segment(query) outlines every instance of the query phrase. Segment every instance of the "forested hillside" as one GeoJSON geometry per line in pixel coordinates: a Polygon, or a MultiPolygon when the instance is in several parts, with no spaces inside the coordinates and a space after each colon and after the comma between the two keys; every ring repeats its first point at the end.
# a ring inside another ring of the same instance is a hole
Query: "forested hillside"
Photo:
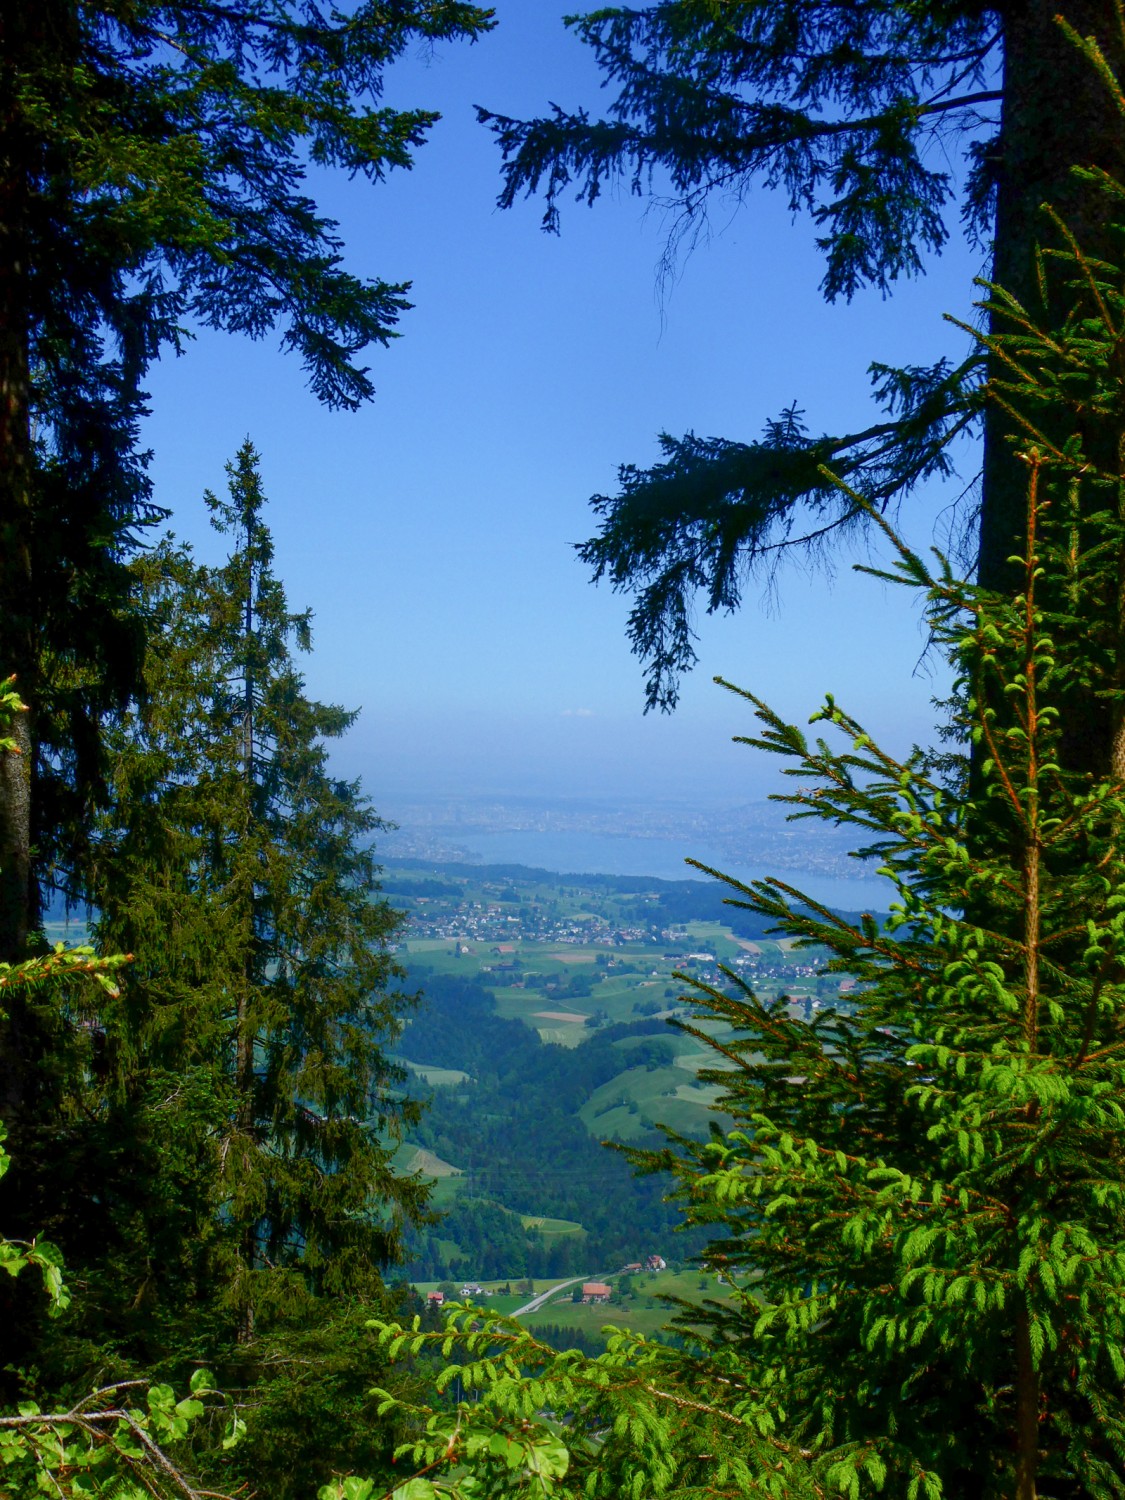
{"type": "MultiPolygon", "coordinates": [[[[496,1016],[492,996],[480,984],[412,971],[411,978],[424,984],[424,999],[400,1044],[414,1056],[470,1075],[465,1081],[425,1091],[428,1107],[410,1137],[464,1173],[445,1218],[407,1263],[411,1273],[424,1280],[564,1276],[618,1268],[658,1249],[683,1259],[702,1246],[699,1235],[673,1237],[680,1212],[664,1200],[667,1185],[658,1177],[637,1178],[625,1157],[604,1149],[579,1112],[599,1087],[620,1075],[626,1062],[617,1044],[630,1039],[626,1066],[651,1070],[671,1065],[673,1055],[662,1020],[600,1028],[572,1049],[547,1043],[521,1022],[496,1016]],[[523,1230],[519,1215],[574,1221],[585,1233],[550,1238],[523,1230]],[[496,1212],[495,1204],[512,1212],[506,1217],[496,1212]]],[[[658,1139],[653,1129],[646,1132],[650,1145],[658,1139]]]]}
{"type": "MultiPolygon", "coordinates": [[[[711,883],[555,873],[516,865],[488,866],[397,861],[385,881],[405,913],[399,953],[422,997],[397,1046],[410,1071],[411,1092],[427,1106],[407,1140],[424,1155],[399,1154],[399,1164],[434,1173],[443,1220],[412,1235],[409,1270],[425,1282],[557,1276],[616,1270],[656,1252],[682,1263],[702,1249],[704,1238],[685,1227],[660,1175],[637,1176],[628,1156],[601,1143],[651,1150],[664,1143],[663,1125],[698,1139],[726,1120],[717,1105],[718,1089],[697,1076],[714,1058],[692,1030],[699,1022],[685,988],[686,975],[723,986],[740,976],[800,1015],[852,1003],[823,969],[824,952],[777,943],[764,916],[730,902],[730,892],[711,883]],[[543,1218],[557,1223],[548,1235],[539,1226],[543,1218]]],[[[727,1037],[727,1029],[704,1021],[709,1036],[727,1037]]]]}

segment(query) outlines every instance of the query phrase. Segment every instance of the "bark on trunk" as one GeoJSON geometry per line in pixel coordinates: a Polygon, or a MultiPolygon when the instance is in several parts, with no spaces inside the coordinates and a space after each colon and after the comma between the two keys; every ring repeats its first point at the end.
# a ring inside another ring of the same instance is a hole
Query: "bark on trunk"
{"type": "MultiPolygon", "coordinates": [[[[26,700],[34,696],[34,638],[32,618],[29,372],[29,342],[26,227],[28,220],[30,185],[25,152],[13,101],[11,79],[0,74],[0,88],[3,92],[0,138],[0,675],[17,674],[17,688],[26,700]]],[[[13,735],[21,741],[21,754],[0,756],[0,960],[14,962],[24,954],[30,915],[29,890],[31,834],[31,725],[23,714],[13,735]]],[[[0,48],[9,39],[0,29],[0,48]]]]}
{"type": "MultiPolygon", "coordinates": [[[[0,677],[16,673],[16,687],[26,702],[34,703],[36,659],[33,606],[29,384],[28,239],[31,181],[27,147],[16,102],[12,66],[36,25],[24,7],[0,7],[0,677]]],[[[31,917],[31,788],[34,736],[31,714],[19,714],[11,732],[21,753],[0,752],[0,961],[16,962],[25,956],[31,917]]],[[[0,1116],[13,1132],[19,1128],[28,1104],[31,1039],[26,1003],[17,992],[9,992],[0,1024],[0,1116]]]]}
{"type": "MultiPolygon", "coordinates": [[[[237,1067],[237,1083],[240,1117],[240,1132],[248,1147],[255,1130],[255,1084],[254,1033],[251,1027],[250,1002],[256,979],[254,886],[249,881],[246,893],[246,942],[242,992],[239,1008],[239,1033],[237,1067]]],[[[243,618],[245,664],[244,669],[242,741],[244,791],[246,815],[245,831],[248,847],[253,823],[254,775],[254,685],[250,656],[254,610],[253,567],[251,562],[243,618]]],[[[258,1224],[250,1221],[244,1229],[242,1251],[248,1272],[253,1270],[258,1254],[258,1224]]],[[[254,1306],[249,1294],[241,1311],[238,1337],[239,1343],[249,1343],[254,1333],[254,1306]]],[[[247,559],[251,559],[249,531],[246,545],[247,559]]]]}
{"type": "Polygon", "coordinates": [[[1015,1500],[1037,1500],[1038,1439],[1040,1394],[1039,1378],[1034,1363],[1030,1333],[1030,1320],[1026,1303],[1021,1300],[1015,1314],[1016,1375],[1016,1431],[1015,1500]]]}
{"type": "MultiPolygon", "coordinates": [[[[1004,69],[993,280],[1030,308],[1039,307],[1035,246],[1057,239],[1041,209],[1048,202],[1065,220],[1086,253],[1120,255],[1120,247],[1107,232],[1105,196],[1072,176],[1073,166],[1098,166],[1125,180],[1125,132],[1106,87],[1060,30],[1055,18],[1060,12],[1081,35],[1097,37],[1110,61],[1119,68],[1123,64],[1112,0],[1016,0],[1003,8],[1004,69]]],[[[1007,560],[1021,550],[1026,512],[1026,469],[1013,458],[1011,422],[1001,409],[992,406],[985,419],[979,579],[985,586],[1009,591],[1019,586],[1019,573],[1007,560]]],[[[1111,766],[1116,726],[1113,705],[1088,698],[1076,705],[1064,753],[1069,768],[1105,775],[1111,766]]],[[[1114,454],[1100,456],[1111,464],[1114,454]]]]}
{"type": "MultiPolygon", "coordinates": [[[[244,1171],[250,1174],[256,1169],[249,1159],[254,1146],[254,1037],[251,1029],[250,998],[253,977],[249,960],[244,971],[242,991],[239,998],[237,1020],[238,1029],[236,1062],[237,1136],[240,1151],[245,1157],[244,1171]]],[[[236,1333],[237,1343],[246,1344],[253,1339],[255,1324],[255,1316],[252,1292],[252,1274],[258,1259],[258,1229],[256,1221],[244,1223],[240,1238],[240,1252],[243,1262],[243,1300],[238,1312],[236,1333]]]]}
{"type": "MultiPolygon", "coordinates": [[[[1125,785],[1125,548],[1118,554],[1115,645],[1116,653],[1116,681],[1117,697],[1112,706],[1111,725],[1112,736],[1110,773],[1115,780],[1125,785]]],[[[1118,486],[1118,521],[1125,523],[1125,432],[1119,436],[1117,460],[1118,486]]]]}

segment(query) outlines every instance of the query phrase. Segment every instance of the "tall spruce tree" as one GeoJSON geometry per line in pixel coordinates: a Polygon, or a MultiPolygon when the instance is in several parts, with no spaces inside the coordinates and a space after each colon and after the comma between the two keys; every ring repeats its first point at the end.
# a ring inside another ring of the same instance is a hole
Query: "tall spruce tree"
{"type": "Polygon", "coordinates": [[[393,1257],[401,1215],[414,1216],[420,1201],[412,1186],[393,1175],[380,1133],[410,1118],[412,1106],[399,1098],[400,1071],[387,1057],[408,1001],[392,987],[397,974],[389,947],[401,919],[378,894],[372,839],[384,827],[357,785],[329,773],[325,742],[346,732],[356,714],[308,699],[294,652],[310,647],[311,615],[292,612],[272,567],[273,543],[264,522],[258,455],[247,442],[229,467],[229,497],[206,496],[215,527],[235,544],[223,567],[199,567],[186,552],[165,548],[146,563],[164,619],[150,651],[145,703],[126,720],[115,758],[115,807],[95,868],[99,937],[140,955],[124,991],[121,1017],[107,1017],[120,1075],[156,1060],[178,1071],[200,1063],[209,1069],[223,1102],[224,1127],[215,1146],[233,1318],[246,1334],[252,1331],[256,1281],[269,1282],[269,1267],[298,1267],[313,1287],[361,1288],[364,1275],[393,1257]]]}
{"type": "MultiPolygon", "coordinates": [[[[930,626],[960,680],[948,729],[976,752],[971,776],[966,755],[888,754],[831,698],[814,717],[829,733],[815,741],[747,693],[759,725],[747,742],[782,759],[797,788],[783,798],[797,815],[848,826],[893,885],[890,920],[849,920],[778,880],[731,886],[731,900],[773,919],[779,932],[827,952],[826,972],[858,981],[846,1000],[805,1021],[787,999],[763,1000],[731,970],[721,986],[692,985],[700,1019],[685,1028],[717,1057],[706,1078],[735,1124],[703,1143],[673,1136],[665,1152],[632,1154],[642,1169],[670,1171],[687,1222],[711,1229],[704,1265],[722,1279],[729,1301],[679,1307],[683,1351],[623,1337],[598,1361],[558,1355],[515,1326],[458,1313],[446,1335],[470,1363],[449,1371],[482,1396],[454,1417],[432,1410],[411,1451],[428,1472],[417,1495],[470,1495],[450,1458],[491,1494],[859,1497],[1108,1500],[1125,1495],[1125,843],[1120,751],[1125,708],[1123,441],[1125,299],[1120,261],[1089,254],[1059,215],[1039,268],[1058,319],[1043,323],[1003,288],[990,292],[990,398],[1006,413],[1025,487],[1025,537],[1008,565],[1023,576],[1011,592],[959,580],[943,557],[929,562],[903,544],[857,490],[826,469],[822,476],[886,532],[898,556],[887,576],[924,594],[930,626]],[[1074,768],[1083,704],[1103,703],[1114,749],[1104,774],[1074,768]],[[569,1413],[564,1428],[535,1417],[544,1410],[569,1413]]],[[[1088,174],[1112,225],[1125,192],[1119,180],[1088,174]]],[[[436,1337],[384,1325],[390,1347],[423,1350],[436,1337]]],[[[1125,97],[1111,75],[1105,80],[1124,115],[1125,97]]]]}
{"type": "MultiPolygon", "coordinates": [[[[152,616],[144,699],[113,736],[114,813],[106,818],[91,879],[99,910],[98,937],[137,954],[119,1000],[106,1005],[103,1074],[93,1090],[106,1130],[140,1143],[124,1180],[103,1167],[96,1194],[103,1235],[92,1241],[81,1184],[53,1232],[98,1295],[86,1298],[86,1351],[66,1332],[57,1362],[103,1359],[105,1342],[140,1367],[193,1355],[207,1360],[252,1410],[271,1412],[272,1442],[262,1448],[254,1419],[235,1463],[262,1462],[279,1495],[292,1493],[293,1470],[309,1459],[300,1431],[331,1447],[317,1410],[279,1416],[280,1385],[311,1357],[339,1363],[333,1340],[348,1342],[352,1302],[384,1302],[380,1269],[396,1255],[401,1228],[424,1213],[425,1189],[391,1169],[395,1139],[415,1110],[400,1092],[401,1072],[388,1056],[409,1002],[398,991],[390,946],[400,919],[379,895],[371,841],[383,826],[357,784],[331,776],[325,743],[345,732],[356,715],[309,699],[294,654],[310,646],[310,615],[291,611],[275,573],[256,453],[248,442],[228,468],[229,496],[207,496],[215,527],[232,540],[224,566],[204,567],[170,540],[139,564],[152,616]]],[[[356,1438],[354,1415],[332,1434],[337,1443],[356,1438]]],[[[348,1398],[363,1407],[363,1382],[348,1398]]]]}
{"type": "MultiPolygon", "coordinates": [[[[702,1142],[675,1138],[664,1153],[634,1153],[642,1168],[671,1171],[688,1222],[708,1226],[714,1238],[703,1258],[729,1299],[678,1308],[683,1350],[620,1337],[600,1360],[557,1354],[519,1326],[457,1312],[444,1335],[463,1362],[450,1369],[482,1403],[434,1413],[409,1451],[441,1477],[416,1500],[478,1493],[442,1464],[463,1464],[489,1495],[808,1497],[881,1495],[896,1500],[1108,1500],[1125,1495],[1125,1075],[1125,878],[1122,785],[1061,770],[1062,700],[1096,660],[1071,609],[1051,607],[1046,583],[1061,574],[1097,585],[1125,552],[1125,535],[1116,509],[1075,530],[1068,500],[1083,465],[1029,447],[1025,588],[1013,597],[974,588],[901,546],[896,577],[928,595],[930,623],[952,654],[966,689],[966,727],[987,749],[980,787],[936,773],[929,757],[889,755],[832,699],[817,716],[844,745],[812,740],[751,697],[759,728],[748,743],[783,757],[800,788],[786,798],[800,814],[852,827],[895,885],[889,923],[837,915],[778,880],[731,888],[731,900],[769,917],[790,940],[828,950],[828,972],[860,981],[849,1000],[803,1021],[786,996],[764,1001],[731,970],[722,986],[693,985],[699,1019],[684,1028],[717,1058],[703,1073],[734,1125],[702,1142]],[[557,1430],[535,1414],[568,1412],[557,1430]]],[[[383,1326],[387,1342],[418,1351],[444,1337],[383,1326]]]]}
{"type": "MultiPolygon", "coordinates": [[[[386,68],[414,44],[478,36],[491,25],[490,12],[460,0],[362,0],[337,8],[306,0],[46,0],[0,5],[0,671],[15,673],[31,710],[16,727],[21,753],[0,755],[0,958],[18,960],[38,920],[42,879],[76,890],[76,856],[106,783],[99,726],[137,689],[144,630],[127,565],[138,531],[157,517],[138,436],[146,371],[161,351],[184,348],[193,327],[225,329],[259,338],[277,330],[283,347],[300,355],[317,399],[349,409],[373,393],[363,352],[393,338],[406,303],[407,284],[359,277],[343,268],[341,237],[307,190],[310,170],[338,168],[373,183],[410,162],[437,116],[424,108],[393,109],[381,102],[386,68]]],[[[0,1029],[0,1113],[16,1136],[38,1108],[57,1040],[16,993],[0,1029]]]]}
{"type": "MultiPolygon", "coordinates": [[[[1119,0],[1019,0],[991,5],[974,0],[872,0],[861,5],[825,0],[660,0],[640,7],[605,6],[568,23],[591,50],[615,98],[605,119],[562,109],[529,122],[480,111],[505,153],[502,206],[542,190],[551,230],[568,189],[590,204],[616,180],[670,208],[674,241],[698,233],[716,202],[726,209],[769,187],[784,193],[794,213],[811,216],[827,263],[822,291],[830,301],[872,287],[886,294],[942,249],[958,213],[988,259],[982,271],[1030,309],[1039,297],[1035,247],[1047,231],[1040,206],[1048,201],[1093,257],[1113,251],[1102,197],[1073,167],[1096,167],[1122,177],[1125,148],[1116,101],[1073,38],[1087,38],[1113,67],[1125,56],[1125,16],[1119,0]]],[[[1023,525],[1023,475],[1011,457],[1011,429],[1004,410],[979,398],[990,357],[980,349],[960,364],[870,368],[877,414],[862,432],[812,434],[796,407],[767,422],[761,439],[661,435],[661,462],[621,467],[618,493],[593,497],[601,530],[579,550],[595,574],[634,596],[629,638],[647,667],[647,706],[674,707],[679,676],[695,662],[692,622],[697,595],[710,611],[736,609],[749,574],[770,569],[787,549],[823,550],[835,535],[866,525],[864,509],[823,479],[826,464],[882,512],[951,468],[950,443],[968,427],[983,424],[984,443],[978,536],[980,579],[990,586],[1020,585],[1006,563],[1023,525]]],[[[1098,701],[1089,702],[1088,758],[1106,754],[1109,731],[1098,701]]]]}

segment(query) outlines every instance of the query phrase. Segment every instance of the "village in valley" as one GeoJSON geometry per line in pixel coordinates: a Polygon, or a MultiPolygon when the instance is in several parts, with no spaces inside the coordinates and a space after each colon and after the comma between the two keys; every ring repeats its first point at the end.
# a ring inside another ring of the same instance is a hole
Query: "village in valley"
{"type": "Polygon", "coordinates": [[[419,1245],[410,1278],[431,1312],[453,1301],[469,1302],[590,1341],[606,1326],[627,1326],[655,1335],[670,1316],[665,1298],[725,1300],[735,1289],[694,1265],[692,1242],[674,1233],[657,1185],[623,1213],[606,1215],[606,1203],[642,1191],[624,1161],[600,1142],[657,1145],[662,1125],[688,1136],[705,1136],[713,1119],[723,1123],[721,1073],[727,1062],[700,1038],[722,1039],[723,1026],[695,1012],[692,985],[751,988],[765,999],[785,995],[794,1013],[809,1017],[826,1005],[848,1006],[848,986],[822,971],[822,955],[771,934],[766,920],[723,901],[729,890],[715,882],[563,874],[512,866],[491,867],[401,859],[390,862],[383,879],[388,900],[406,914],[397,957],[428,999],[404,1033],[397,1052],[415,1091],[429,1103],[418,1134],[399,1149],[398,1168],[427,1176],[446,1218],[430,1240],[419,1245]]]}
{"type": "Polygon", "coordinates": [[[435,1323],[452,1303],[462,1303],[519,1318],[527,1326],[555,1341],[573,1339],[579,1347],[595,1348],[604,1342],[607,1331],[625,1327],[649,1337],[660,1337],[671,1315],[668,1299],[729,1304],[735,1292],[728,1280],[686,1265],[669,1264],[662,1255],[655,1253],[611,1271],[553,1282],[537,1279],[482,1284],[470,1279],[462,1283],[418,1288],[424,1297],[426,1322],[435,1323]]]}
{"type": "Polygon", "coordinates": [[[728,892],[716,882],[646,880],[636,877],[562,875],[511,866],[489,867],[396,860],[383,883],[391,900],[405,912],[408,923],[399,954],[447,969],[451,959],[459,972],[479,972],[494,989],[583,989],[573,981],[588,965],[591,984],[632,976],[634,983],[612,988],[645,988],[682,970],[707,983],[721,982],[721,965],[765,992],[785,991],[801,1002],[837,996],[836,983],[818,984],[815,957],[765,936],[761,920],[745,921],[748,914],[722,904],[728,892]],[[571,982],[560,986],[560,966],[571,982]],[[758,935],[753,939],[741,934],[751,927],[758,935]]]}
{"type": "MultiPolygon", "coordinates": [[[[608,1304],[614,1299],[615,1289],[607,1280],[576,1280],[576,1290],[567,1300],[587,1306],[608,1304]]],[[[668,1270],[667,1263],[660,1254],[649,1254],[644,1260],[626,1264],[619,1273],[624,1278],[648,1271],[654,1273],[668,1270]]],[[[468,1281],[459,1290],[459,1298],[466,1302],[488,1298],[490,1294],[479,1282],[468,1281]]],[[[432,1307],[442,1307],[447,1300],[447,1293],[441,1288],[428,1291],[426,1298],[427,1304],[432,1307]]],[[[548,1306],[548,1299],[554,1292],[564,1290],[573,1283],[567,1282],[537,1297],[532,1293],[533,1300],[548,1306]]]]}

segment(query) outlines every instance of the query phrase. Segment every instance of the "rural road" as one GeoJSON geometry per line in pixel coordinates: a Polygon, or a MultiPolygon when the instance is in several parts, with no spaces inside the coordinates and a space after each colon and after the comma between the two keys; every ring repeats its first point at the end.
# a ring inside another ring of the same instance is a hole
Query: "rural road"
{"type": "Polygon", "coordinates": [[[509,1316],[516,1317],[537,1310],[554,1295],[570,1286],[598,1278],[587,1275],[581,1275],[570,1278],[559,1283],[533,1298],[525,1304],[512,1312],[509,1316]]]}

